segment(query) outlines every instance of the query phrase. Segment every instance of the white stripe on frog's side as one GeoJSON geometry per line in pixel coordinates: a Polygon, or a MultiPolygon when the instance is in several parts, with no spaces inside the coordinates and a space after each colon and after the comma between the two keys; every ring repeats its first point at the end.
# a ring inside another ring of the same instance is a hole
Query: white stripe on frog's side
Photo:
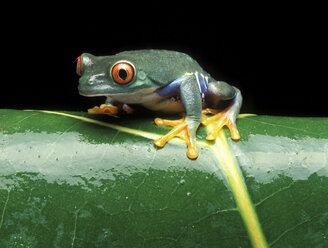
{"type": "Polygon", "coordinates": [[[200,93],[202,93],[201,86],[200,85],[198,72],[196,72],[194,73],[197,81],[200,93]]]}
{"type": "Polygon", "coordinates": [[[201,76],[205,79],[206,85],[208,85],[208,76],[204,76],[201,72],[201,76]]]}
{"type": "Polygon", "coordinates": [[[208,83],[208,76],[203,75],[205,74],[200,73],[197,71],[193,73],[185,73],[184,76],[186,76],[195,75],[199,88],[200,92],[203,93],[204,89],[207,89],[209,81],[208,83]]]}
{"type": "Polygon", "coordinates": [[[184,76],[189,76],[194,75],[196,79],[198,86],[200,94],[201,94],[202,102],[205,102],[205,97],[207,93],[208,83],[208,76],[206,76],[203,74],[197,71],[193,73],[185,73],[184,76]]]}

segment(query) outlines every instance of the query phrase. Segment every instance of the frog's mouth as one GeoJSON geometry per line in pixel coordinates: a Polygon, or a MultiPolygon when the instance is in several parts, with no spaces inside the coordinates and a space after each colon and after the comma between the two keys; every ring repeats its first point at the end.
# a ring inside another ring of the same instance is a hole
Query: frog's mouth
{"type": "Polygon", "coordinates": [[[86,97],[91,97],[104,96],[108,96],[107,94],[101,93],[97,93],[85,92],[79,91],[79,94],[86,97]]]}
{"type": "Polygon", "coordinates": [[[108,89],[104,87],[93,87],[84,84],[80,82],[78,88],[79,94],[86,97],[92,97],[103,96],[107,96],[106,92],[111,89],[108,89]]]}
{"type": "Polygon", "coordinates": [[[142,89],[132,92],[127,92],[111,93],[107,94],[105,93],[89,92],[85,92],[79,91],[80,95],[88,97],[92,97],[103,96],[112,98],[114,100],[122,102],[129,104],[135,104],[142,103],[147,101],[152,100],[158,96],[158,95],[154,93],[156,89],[154,88],[150,88],[148,89],[142,89]]]}

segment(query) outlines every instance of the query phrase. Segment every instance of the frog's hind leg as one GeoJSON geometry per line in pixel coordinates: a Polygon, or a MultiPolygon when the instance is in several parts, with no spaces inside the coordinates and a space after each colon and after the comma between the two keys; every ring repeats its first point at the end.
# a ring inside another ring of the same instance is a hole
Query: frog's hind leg
{"type": "Polygon", "coordinates": [[[209,140],[213,140],[217,139],[218,131],[222,129],[222,127],[226,125],[229,129],[230,130],[231,138],[235,140],[239,140],[240,139],[240,135],[236,125],[236,120],[231,112],[229,112],[229,107],[223,111],[203,120],[202,121],[201,123],[206,126],[214,122],[216,122],[215,126],[213,128],[207,136],[206,139],[209,140]]]}
{"type": "Polygon", "coordinates": [[[220,112],[214,109],[204,109],[202,113],[206,115],[207,114],[213,114],[213,116],[204,118],[201,122],[202,124],[206,126],[210,124],[215,122],[215,125],[206,138],[208,140],[215,140],[218,134],[219,130],[221,130],[223,126],[227,126],[230,130],[231,138],[235,140],[239,140],[240,139],[240,135],[237,128],[236,123],[237,116],[239,113],[242,101],[242,97],[240,92],[237,88],[233,87],[235,93],[231,103],[224,111],[220,112]]]}

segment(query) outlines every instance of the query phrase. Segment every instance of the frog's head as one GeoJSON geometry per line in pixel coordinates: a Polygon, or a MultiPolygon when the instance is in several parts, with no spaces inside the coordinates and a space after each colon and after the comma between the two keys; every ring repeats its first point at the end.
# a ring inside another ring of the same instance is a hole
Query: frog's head
{"type": "Polygon", "coordinates": [[[138,66],[133,61],[125,60],[120,57],[115,56],[95,56],[84,52],[77,60],[77,74],[80,75],[79,84],[78,88],[81,95],[88,96],[107,96],[117,98],[127,97],[137,92],[147,92],[154,91],[158,86],[152,80],[148,78],[146,73],[142,70],[138,70],[138,66]]]}

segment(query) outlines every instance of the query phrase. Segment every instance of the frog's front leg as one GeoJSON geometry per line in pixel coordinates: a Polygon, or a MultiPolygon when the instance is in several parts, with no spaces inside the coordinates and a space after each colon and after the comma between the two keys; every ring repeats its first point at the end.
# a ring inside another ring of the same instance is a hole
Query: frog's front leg
{"type": "Polygon", "coordinates": [[[172,126],[174,127],[170,132],[154,141],[155,145],[159,147],[163,147],[167,142],[176,136],[182,136],[186,140],[188,148],[187,149],[187,154],[188,158],[192,159],[196,159],[198,156],[198,152],[196,146],[196,132],[200,122],[202,110],[202,102],[199,85],[198,84],[195,76],[196,75],[193,74],[184,76],[181,80],[181,84],[179,84],[179,93],[186,113],[183,119],[173,121],[171,120],[166,120],[158,118],[155,119],[155,123],[159,126],[172,126]]]}
{"type": "Polygon", "coordinates": [[[236,120],[240,110],[242,102],[242,96],[240,90],[221,81],[216,82],[210,82],[207,93],[207,100],[215,109],[208,108],[203,110],[203,114],[215,114],[208,118],[202,119],[201,123],[206,126],[210,124],[215,122],[216,124],[206,138],[208,140],[215,140],[218,134],[218,131],[225,125],[229,128],[232,139],[236,140],[240,140],[240,135],[236,126],[236,120]],[[231,102],[229,106],[224,110],[222,112],[218,112],[215,108],[221,100],[230,100],[231,102]]]}
{"type": "Polygon", "coordinates": [[[95,114],[109,114],[113,115],[117,114],[121,111],[123,111],[128,114],[133,113],[134,110],[126,104],[121,103],[113,100],[111,98],[107,97],[105,104],[100,105],[100,107],[96,106],[90,109],[88,109],[88,113],[95,114]]]}

